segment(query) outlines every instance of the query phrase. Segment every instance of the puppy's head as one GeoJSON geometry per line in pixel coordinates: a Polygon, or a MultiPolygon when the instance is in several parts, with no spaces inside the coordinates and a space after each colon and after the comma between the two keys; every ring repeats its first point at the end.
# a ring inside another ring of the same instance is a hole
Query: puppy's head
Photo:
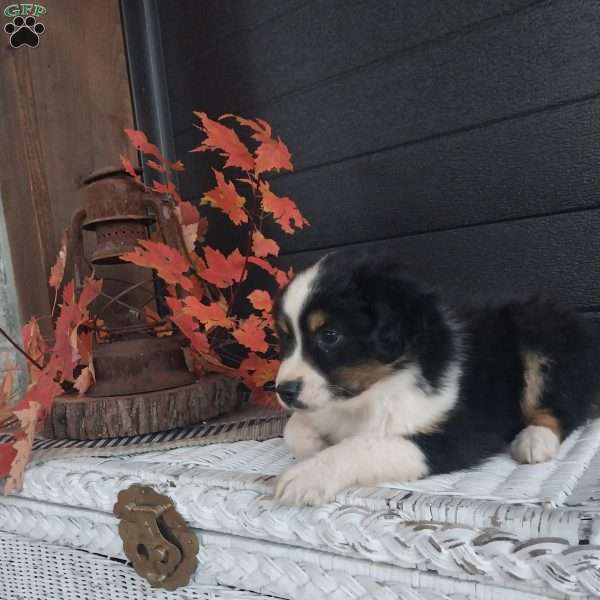
{"type": "Polygon", "coordinates": [[[341,402],[361,394],[380,381],[403,369],[413,368],[428,386],[435,388],[439,383],[451,358],[453,346],[451,329],[435,295],[423,289],[408,277],[401,266],[385,258],[366,255],[359,256],[335,252],[297,275],[288,286],[275,306],[276,325],[280,341],[282,362],[276,381],[277,392],[282,405],[297,410],[317,410],[332,402],[341,402]]]}

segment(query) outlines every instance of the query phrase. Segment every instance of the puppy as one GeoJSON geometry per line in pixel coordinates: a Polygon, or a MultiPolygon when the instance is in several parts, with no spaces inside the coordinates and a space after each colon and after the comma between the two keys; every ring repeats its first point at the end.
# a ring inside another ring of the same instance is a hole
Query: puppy
{"type": "Polygon", "coordinates": [[[554,304],[536,299],[494,307],[466,309],[446,304],[433,292],[410,279],[402,268],[381,258],[334,253],[299,274],[290,283],[275,306],[275,317],[283,359],[275,385],[280,402],[293,412],[284,431],[285,442],[300,461],[278,478],[275,494],[282,502],[318,505],[334,498],[337,493],[350,486],[362,486],[388,481],[408,481],[473,466],[489,456],[504,451],[508,443],[515,461],[534,464],[554,457],[562,439],[591,416],[600,383],[598,326],[554,304]]]}

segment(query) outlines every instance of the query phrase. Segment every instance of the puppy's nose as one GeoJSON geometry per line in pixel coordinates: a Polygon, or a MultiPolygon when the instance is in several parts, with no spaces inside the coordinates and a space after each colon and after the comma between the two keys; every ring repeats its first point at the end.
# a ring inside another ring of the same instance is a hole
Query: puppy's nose
{"type": "Polygon", "coordinates": [[[302,386],[302,380],[289,380],[281,383],[276,386],[276,391],[283,403],[289,406],[293,406],[297,400],[302,386]]]}

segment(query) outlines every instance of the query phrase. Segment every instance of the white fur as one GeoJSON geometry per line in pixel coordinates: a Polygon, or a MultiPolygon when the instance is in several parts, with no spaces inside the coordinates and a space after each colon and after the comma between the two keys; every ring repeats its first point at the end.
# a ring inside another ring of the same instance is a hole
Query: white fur
{"type": "Polygon", "coordinates": [[[322,375],[321,375],[305,361],[302,355],[302,340],[300,324],[300,318],[304,307],[309,298],[315,282],[318,277],[320,264],[319,262],[294,278],[288,287],[283,298],[282,311],[288,318],[291,324],[295,344],[292,354],[281,363],[276,379],[276,385],[283,381],[302,379],[303,385],[299,400],[309,407],[314,404],[311,400],[318,396],[326,382],[322,375]]]}
{"type": "MultiPolygon", "coordinates": [[[[295,342],[294,352],[282,362],[276,382],[301,379],[303,383],[299,399],[308,409],[292,414],[284,433],[285,441],[297,458],[307,460],[294,466],[280,477],[276,489],[276,496],[286,502],[306,502],[316,504],[330,499],[343,488],[353,485],[363,485],[385,480],[410,480],[427,475],[427,466],[423,455],[416,445],[402,437],[435,428],[456,403],[461,373],[460,357],[451,365],[441,386],[435,391],[429,387],[416,365],[402,369],[379,381],[357,396],[343,400],[333,398],[326,379],[303,358],[300,318],[319,275],[319,263],[295,278],[288,288],[283,299],[282,309],[292,325],[295,342]]],[[[460,339],[459,331],[455,331],[456,340],[460,339]]]]}
{"type": "Polygon", "coordinates": [[[381,438],[370,435],[364,435],[346,439],[293,466],[277,479],[275,494],[284,504],[307,504],[318,505],[334,499],[337,493],[348,487],[369,485],[380,481],[403,480],[415,480],[427,474],[427,468],[424,455],[415,444],[401,437],[389,437],[381,438]]]}
{"type": "Polygon", "coordinates": [[[511,445],[511,454],[516,461],[530,464],[548,461],[556,455],[560,446],[560,439],[553,431],[546,427],[532,425],[525,428],[515,438],[511,445]]]}

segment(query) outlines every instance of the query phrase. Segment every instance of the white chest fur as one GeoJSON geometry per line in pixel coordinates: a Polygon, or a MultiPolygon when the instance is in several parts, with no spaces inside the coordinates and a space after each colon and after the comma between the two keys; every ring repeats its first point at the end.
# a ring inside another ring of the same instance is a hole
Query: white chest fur
{"type": "Polygon", "coordinates": [[[319,409],[301,414],[301,420],[316,431],[329,443],[336,443],[348,437],[367,434],[383,437],[393,435],[408,435],[433,429],[455,405],[458,394],[460,367],[458,363],[450,368],[442,385],[438,390],[432,390],[423,379],[416,368],[405,369],[375,384],[358,396],[347,400],[334,401],[319,409]]]}

